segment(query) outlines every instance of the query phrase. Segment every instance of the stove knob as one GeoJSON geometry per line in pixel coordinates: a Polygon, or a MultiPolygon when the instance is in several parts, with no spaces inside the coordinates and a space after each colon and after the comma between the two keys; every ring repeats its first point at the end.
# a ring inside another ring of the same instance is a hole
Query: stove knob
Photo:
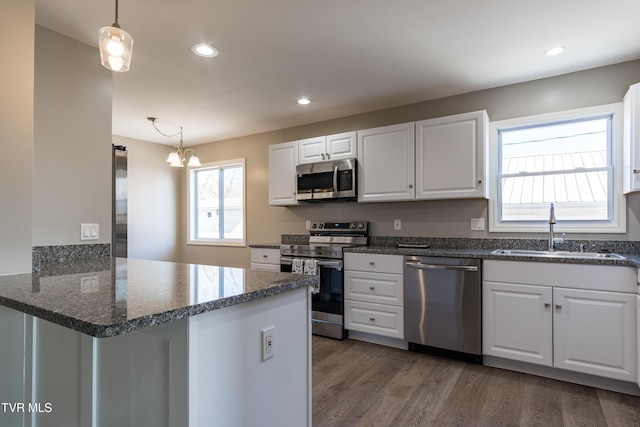
{"type": "Polygon", "coordinates": [[[315,229],[317,226],[316,222],[315,224],[314,222],[311,227],[311,228],[315,229]]]}
{"type": "Polygon", "coordinates": [[[322,223],[321,224],[320,222],[319,227],[321,230],[324,226],[324,224],[322,223]]]}
{"type": "Polygon", "coordinates": [[[350,226],[351,229],[355,229],[356,228],[356,224],[354,223],[353,222],[350,226]]]}
{"type": "Polygon", "coordinates": [[[364,229],[364,225],[363,223],[359,223],[358,226],[359,229],[364,229]]]}

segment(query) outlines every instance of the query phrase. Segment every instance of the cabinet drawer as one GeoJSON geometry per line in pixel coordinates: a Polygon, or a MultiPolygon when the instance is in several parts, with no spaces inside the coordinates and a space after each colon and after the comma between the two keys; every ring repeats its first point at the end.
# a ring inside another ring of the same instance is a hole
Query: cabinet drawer
{"type": "Polygon", "coordinates": [[[401,307],[379,304],[374,304],[355,301],[345,300],[345,329],[364,332],[401,339],[404,339],[404,309],[401,307]]]}
{"type": "Polygon", "coordinates": [[[261,271],[265,271],[280,272],[280,266],[279,264],[257,263],[253,263],[252,261],[251,266],[251,270],[261,271]]]}
{"type": "Polygon", "coordinates": [[[345,269],[352,270],[375,272],[398,274],[403,274],[404,268],[404,257],[400,255],[365,254],[358,253],[345,253],[345,269]]]}
{"type": "Polygon", "coordinates": [[[280,264],[280,249],[258,248],[251,248],[251,263],[268,264],[280,264]]]}
{"type": "Polygon", "coordinates": [[[404,304],[404,287],[403,276],[398,274],[379,273],[345,270],[344,277],[345,295],[345,299],[358,301],[392,305],[402,307],[404,304]]]}

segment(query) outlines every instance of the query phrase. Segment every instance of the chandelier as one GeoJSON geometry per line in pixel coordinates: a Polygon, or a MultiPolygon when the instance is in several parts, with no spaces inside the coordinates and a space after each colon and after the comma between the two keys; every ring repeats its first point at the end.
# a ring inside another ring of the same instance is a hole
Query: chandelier
{"type": "Polygon", "coordinates": [[[172,167],[183,167],[188,153],[190,153],[190,157],[187,163],[187,166],[192,167],[199,167],[201,164],[193,149],[183,147],[183,127],[180,127],[179,131],[174,134],[165,134],[156,125],[157,118],[153,117],[146,117],[152,124],[155,129],[162,135],[171,138],[180,135],[180,139],[179,146],[175,147],[174,151],[171,152],[166,160],[172,167]]]}

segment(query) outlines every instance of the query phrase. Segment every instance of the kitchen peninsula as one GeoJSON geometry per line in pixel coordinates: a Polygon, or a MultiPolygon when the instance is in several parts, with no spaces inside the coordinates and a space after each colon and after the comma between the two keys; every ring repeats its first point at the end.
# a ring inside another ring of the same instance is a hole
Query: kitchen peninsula
{"type": "Polygon", "coordinates": [[[311,348],[309,286],[316,283],[316,277],[224,267],[118,258],[103,258],[98,260],[69,262],[44,267],[38,273],[0,276],[0,356],[3,362],[0,368],[0,424],[4,426],[28,424],[78,426],[146,425],[160,426],[245,425],[273,425],[290,426],[311,425],[311,348]],[[269,352],[263,348],[267,333],[273,338],[269,352]]]}

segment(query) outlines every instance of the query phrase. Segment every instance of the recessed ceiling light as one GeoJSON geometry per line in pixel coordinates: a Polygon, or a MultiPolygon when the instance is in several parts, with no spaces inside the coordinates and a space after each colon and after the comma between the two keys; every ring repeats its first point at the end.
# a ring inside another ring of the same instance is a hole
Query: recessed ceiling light
{"type": "Polygon", "coordinates": [[[545,53],[548,56],[555,56],[561,54],[563,51],[564,53],[565,47],[563,46],[555,46],[557,47],[553,47],[547,50],[545,53]]]}
{"type": "Polygon", "coordinates": [[[208,44],[204,43],[198,43],[200,44],[195,44],[191,46],[192,52],[199,56],[206,57],[213,57],[217,56],[219,52],[216,48],[208,44]]]}
{"type": "Polygon", "coordinates": [[[297,103],[301,105],[307,105],[311,103],[311,102],[308,98],[304,97],[297,99],[297,103]]]}

